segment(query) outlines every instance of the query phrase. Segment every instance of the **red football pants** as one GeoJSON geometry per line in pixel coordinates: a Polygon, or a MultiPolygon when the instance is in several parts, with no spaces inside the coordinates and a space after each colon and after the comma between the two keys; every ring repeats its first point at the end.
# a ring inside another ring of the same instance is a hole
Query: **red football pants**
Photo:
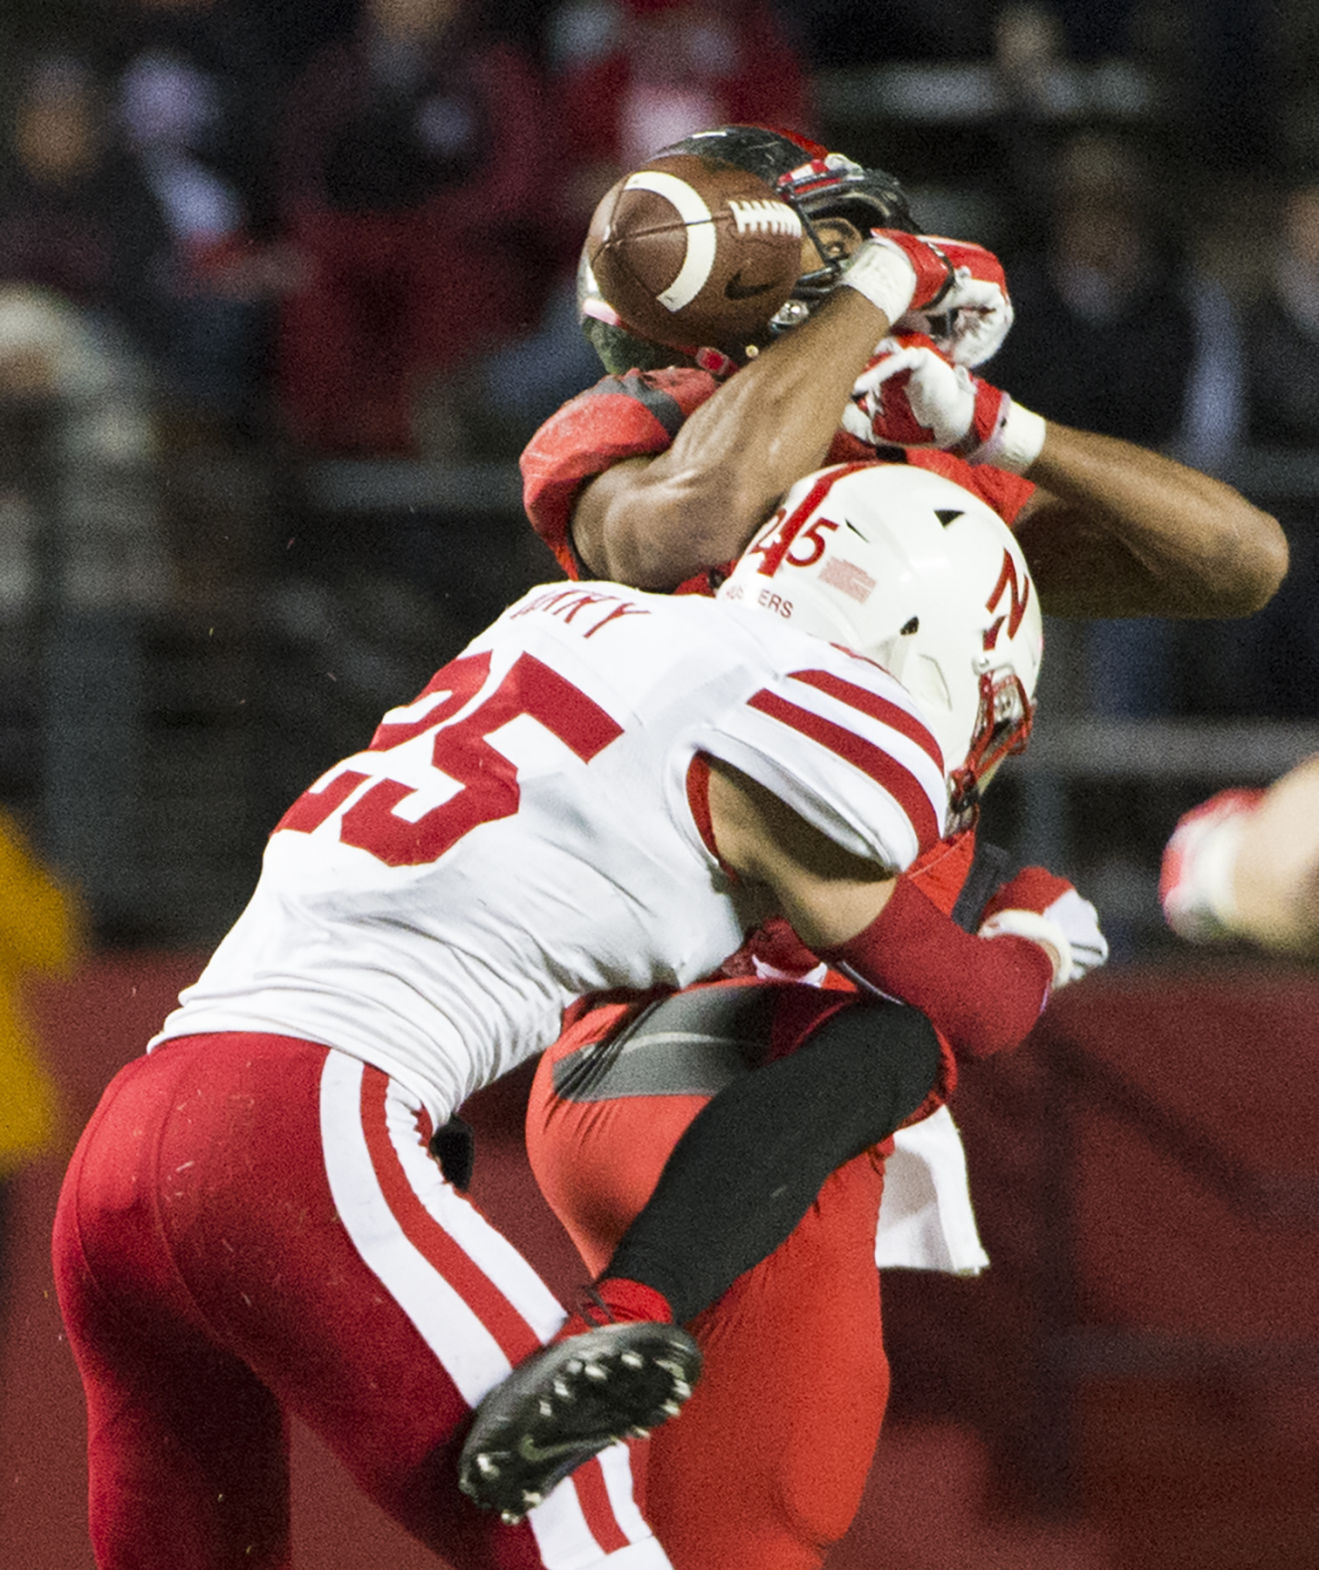
{"type": "Polygon", "coordinates": [[[456,1488],[456,1458],[472,1405],[559,1326],[563,1310],[523,1258],[443,1178],[427,1152],[428,1120],[413,1097],[382,1073],[344,1054],[286,1038],[239,1034],[178,1039],[127,1066],[111,1084],[75,1150],[57,1209],[53,1254],[60,1304],[88,1404],[91,1538],[101,1570],[290,1570],[287,1416],[296,1414],[325,1441],[367,1495],[453,1567],[658,1570],[667,1563],[633,1501],[628,1450],[618,1445],[582,1468],[517,1528],[473,1506],[456,1488]]]}
{"type": "MultiPolygon", "coordinates": [[[[834,1173],[790,1238],[691,1323],[706,1358],[702,1377],[679,1419],[657,1430],[648,1445],[645,1511],[677,1570],[817,1570],[856,1514],[880,1431],[890,1383],[881,1327],[879,1276],[874,1261],[875,1231],[883,1181],[883,1158],[876,1150],[857,1157],[834,1173]]],[[[587,1013],[544,1055],[531,1093],[527,1126],[528,1156],[542,1191],[596,1275],[603,1269],[627,1226],[649,1197],[672,1147],[710,1096],[630,1094],[609,1100],[568,1100],[554,1090],[554,1066],[632,1020],[637,1009],[612,1004],[587,1013]]],[[[812,996],[822,1014],[837,1009],[837,995],[801,987],[781,989],[784,1016],[796,1040],[809,1033],[812,996]]],[[[792,1043],[776,1039],[771,1051],[789,1050],[792,1043]]],[[[712,986],[758,985],[753,979],[712,986]]]]}

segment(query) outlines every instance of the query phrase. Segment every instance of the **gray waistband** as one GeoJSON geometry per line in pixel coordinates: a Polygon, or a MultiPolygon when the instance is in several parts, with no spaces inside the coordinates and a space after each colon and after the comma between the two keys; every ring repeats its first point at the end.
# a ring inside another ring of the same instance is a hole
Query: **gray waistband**
{"type": "Polygon", "coordinates": [[[640,1096],[681,1095],[712,1096],[765,1057],[773,1008],[771,989],[757,988],[706,988],[665,998],[649,1006],[614,1037],[584,1047],[554,1066],[555,1092],[565,1099],[588,1102],[640,1096]]]}

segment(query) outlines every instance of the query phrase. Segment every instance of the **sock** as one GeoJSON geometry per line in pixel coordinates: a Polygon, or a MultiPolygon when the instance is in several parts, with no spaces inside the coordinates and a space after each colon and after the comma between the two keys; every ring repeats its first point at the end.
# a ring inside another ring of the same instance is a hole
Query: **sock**
{"type": "Polygon", "coordinates": [[[674,1317],[667,1299],[656,1290],[640,1282],[624,1277],[605,1276],[587,1289],[578,1308],[573,1310],[553,1339],[558,1342],[608,1323],[621,1322],[654,1321],[673,1324],[674,1317]]]}

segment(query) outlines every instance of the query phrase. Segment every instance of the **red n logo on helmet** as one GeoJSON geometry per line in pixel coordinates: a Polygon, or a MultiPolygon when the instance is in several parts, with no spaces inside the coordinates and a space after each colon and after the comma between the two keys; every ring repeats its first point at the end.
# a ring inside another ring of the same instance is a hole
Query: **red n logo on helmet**
{"type": "Polygon", "coordinates": [[[1031,586],[1029,577],[1022,583],[1018,578],[1016,564],[1010,552],[1004,549],[1002,569],[995,586],[986,602],[986,610],[993,613],[1006,591],[1009,595],[1009,608],[1006,615],[999,615],[983,634],[983,646],[987,651],[995,648],[1000,630],[1006,620],[1009,637],[1015,636],[1027,608],[1031,586]]]}

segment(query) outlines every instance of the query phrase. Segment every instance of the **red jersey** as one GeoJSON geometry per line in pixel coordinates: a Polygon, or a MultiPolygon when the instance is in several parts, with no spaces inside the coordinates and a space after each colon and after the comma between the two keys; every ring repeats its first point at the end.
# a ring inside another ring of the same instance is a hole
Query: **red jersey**
{"type": "MultiPolygon", "coordinates": [[[[570,578],[584,575],[571,542],[571,516],[581,489],[591,478],[627,458],[655,455],[667,450],[687,417],[717,391],[720,382],[701,369],[679,367],[609,375],[567,402],[538,429],[522,454],[523,500],[530,521],[570,578]]],[[[939,473],[981,497],[1010,526],[1035,488],[1030,481],[986,465],[974,465],[940,450],[885,448],[882,455],[889,461],[904,461],[939,473]]],[[[826,464],[863,461],[875,451],[840,428],[825,459],[826,464]]],[[[719,563],[679,584],[675,593],[713,593],[732,563],[719,563]]]]}

